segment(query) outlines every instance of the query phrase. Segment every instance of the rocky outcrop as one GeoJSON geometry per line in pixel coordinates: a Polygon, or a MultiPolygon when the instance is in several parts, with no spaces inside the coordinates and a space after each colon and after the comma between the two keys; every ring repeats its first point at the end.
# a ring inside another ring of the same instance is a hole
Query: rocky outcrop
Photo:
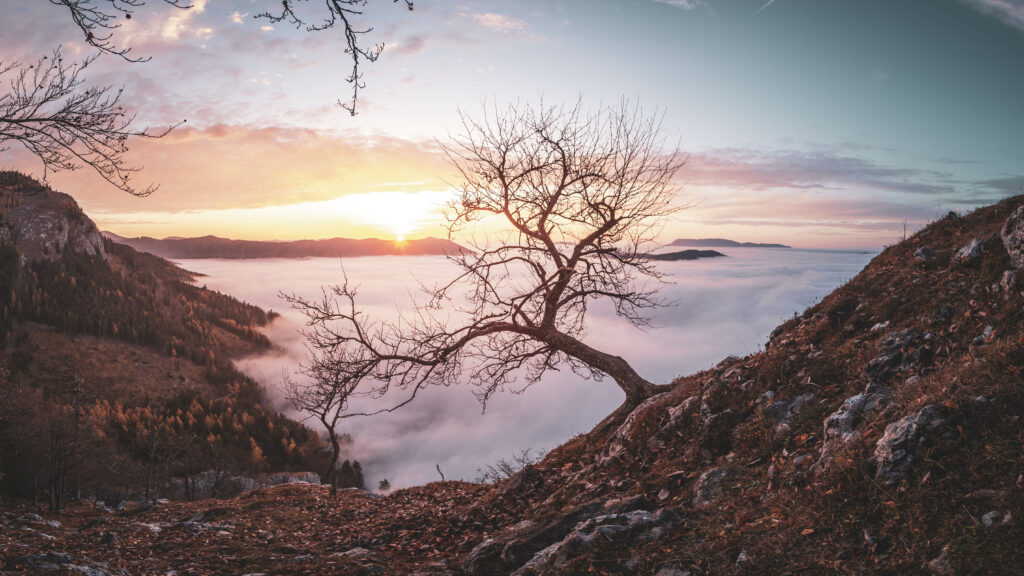
{"type": "Polygon", "coordinates": [[[588,520],[615,518],[647,507],[647,501],[641,496],[628,498],[605,500],[596,499],[577,507],[571,508],[544,520],[526,520],[510,527],[475,546],[468,556],[463,567],[466,573],[476,576],[505,573],[523,565],[544,549],[562,540],[588,520]]]}
{"type": "Polygon", "coordinates": [[[532,557],[527,563],[512,573],[512,576],[536,576],[564,569],[570,561],[606,543],[629,541],[649,542],[658,540],[666,536],[676,520],[676,515],[672,510],[662,509],[657,511],[637,510],[626,513],[605,515],[592,518],[580,523],[562,540],[545,548],[532,557]]]}
{"type": "Polygon", "coordinates": [[[53,191],[23,176],[24,180],[7,178],[10,173],[4,173],[5,178],[0,178],[0,197],[3,201],[0,211],[0,243],[9,242],[18,244],[23,263],[46,259],[54,260],[67,250],[107,259],[103,239],[97,227],[82,211],[69,195],[53,191]]]}
{"type": "Polygon", "coordinates": [[[928,435],[945,422],[936,406],[928,405],[887,426],[883,435],[876,444],[873,458],[877,465],[876,477],[887,485],[898,484],[905,475],[917,462],[921,445],[927,440],[928,435]]]}
{"type": "Polygon", "coordinates": [[[1024,268],[1024,206],[1020,206],[1015,210],[1005,222],[1001,231],[1001,238],[1004,246],[1010,258],[1012,266],[1017,269],[1024,268]]]}
{"type": "Polygon", "coordinates": [[[869,383],[864,392],[845,399],[839,409],[827,416],[823,426],[823,440],[819,460],[813,465],[813,470],[821,470],[827,468],[835,455],[839,450],[860,437],[858,426],[866,415],[884,407],[888,400],[890,389],[869,383]]]}

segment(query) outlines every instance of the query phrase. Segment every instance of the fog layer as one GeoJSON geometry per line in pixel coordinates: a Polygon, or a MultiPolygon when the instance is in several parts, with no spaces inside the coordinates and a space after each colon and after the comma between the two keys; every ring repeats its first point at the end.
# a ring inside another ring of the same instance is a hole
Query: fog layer
{"type": "MultiPolygon", "coordinates": [[[[646,379],[661,384],[713,365],[729,355],[744,355],[761,350],[768,334],[783,320],[806,308],[857,273],[874,255],[864,253],[750,248],[721,250],[729,257],[685,262],[660,262],[672,283],[664,287],[661,295],[675,304],[654,312],[654,324],[643,332],[616,317],[611,307],[593,306],[585,340],[594,347],[626,358],[646,379]]],[[[622,402],[623,394],[612,381],[586,381],[568,370],[552,373],[522,394],[499,394],[490,401],[485,414],[468,387],[436,388],[420,394],[415,402],[395,413],[350,419],[341,425],[355,440],[347,457],[360,459],[370,487],[386,477],[395,489],[440,479],[435,468],[438,464],[448,479],[474,479],[480,467],[524,449],[549,450],[578,433],[586,432],[622,402]]],[[[281,291],[317,297],[321,286],[341,281],[341,261],[325,258],[296,260],[187,260],[179,262],[184,268],[207,275],[197,283],[283,314],[265,331],[279,350],[271,354],[237,361],[240,368],[264,386],[280,403],[282,375],[293,373],[306,354],[298,332],[303,320],[278,297],[281,291]]],[[[407,309],[420,281],[427,285],[450,278],[454,268],[441,257],[369,257],[345,259],[344,268],[351,282],[360,286],[358,304],[369,314],[391,319],[398,309],[407,309]]]]}

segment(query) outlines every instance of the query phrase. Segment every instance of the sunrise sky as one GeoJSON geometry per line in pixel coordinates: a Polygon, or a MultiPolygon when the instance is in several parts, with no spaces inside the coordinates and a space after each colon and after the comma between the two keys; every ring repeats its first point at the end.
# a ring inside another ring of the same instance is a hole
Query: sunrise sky
{"type": "MultiPolygon", "coordinates": [[[[663,238],[710,236],[826,248],[877,248],[899,239],[905,219],[911,230],[944,213],[990,203],[1024,189],[1024,0],[612,0],[418,1],[413,12],[386,0],[371,0],[363,21],[376,28],[363,42],[387,44],[380,61],[367,67],[358,117],[352,118],[334,102],[350,93],[339,30],[312,34],[252,17],[278,3],[267,0],[195,0],[191,10],[177,10],[151,0],[114,38],[152,61],[133,64],[105,55],[86,78],[90,84],[121,85],[142,126],[188,121],[162,140],[131,142],[131,161],[145,167],[139,179],[162,185],[157,193],[141,200],[117,191],[86,170],[50,175],[51,185],[75,196],[100,227],[126,236],[214,235],[253,239],[441,235],[440,212],[453,177],[436,144],[457,128],[459,106],[473,115],[485,101],[503,103],[518,99],[612,104],[625,97],[664,111],[666,132],[690,157],[678,180],[693,207],[676,215],[663,232],[663,238]]],[[[0,2],[0,60],[33,61],[62,44],[66,55],[85,55],[89,49],[63,8],[44,2],[0,2]]],[[[43,176],[39,162],[15,146],[0,154],[0,166],[43,176]]]]}

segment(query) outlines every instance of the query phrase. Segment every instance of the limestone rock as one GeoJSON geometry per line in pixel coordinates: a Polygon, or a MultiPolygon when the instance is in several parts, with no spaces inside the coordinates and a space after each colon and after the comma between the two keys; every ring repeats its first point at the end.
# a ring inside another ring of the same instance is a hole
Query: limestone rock
{"type": "Polygon", "coordinates": [[[928,405],[888,425],[883,435],[876,444],[873,457],[877,464],[876,478],[890,485],[900,482],[906,473],[916,464],[920,445],[925,440],[927,433],[935,431],[944,421],[937,407],[928,405]]]}
{"type": "Polygon", "coordinates": [[[1019,206],[1006,221],[1001,231],[1001,237],[1005,248],[1010,258],[1011,264],[1018,269],[1024,267],[1024,206],[1019,206]]]}

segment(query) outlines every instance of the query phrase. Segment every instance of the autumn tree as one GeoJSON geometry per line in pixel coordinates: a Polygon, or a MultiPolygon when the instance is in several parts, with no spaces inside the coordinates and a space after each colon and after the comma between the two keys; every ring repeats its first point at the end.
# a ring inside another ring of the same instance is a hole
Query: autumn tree
{"type": "Polygon", "coordinates": [[[611,377],[626,395],[620,414],[664,388],[641,377],[625,359],[590,346],[584,340],[587,312],[595,302],[606,301],[625,322],[639,327],[647,324],[649,310],[663,304],[656,296],[663,276],[645,255],[666,217],[676,210],[674,176],[685,161],[677,148],[665,148],[659,115],[648,115],[629,103],[588,112],[581,106],[548,106],[541,104],[488,109],[480,120],[463,115],[462,131],[443,148],[462,179],[447,215],[450,236],[469,233],[482,219],[489,228],[500,222],[508,231],[499,238],[487,235],[472,242],[474,250],[448,255],[459,271],[449,282],[425,290],[426,298],[413,310],[390,322],[368,317],[356,306],[357,289],[346,280],[313,299],[290,295],[287,300],[307,317],[306,335],[311,353],[303,386],[344,407],[355,397],[387,398],[393,402],[377,410],[345,411],[345,415],[380,413],[408,404],[426,386],[471,382],[482,402],[506,387],[526,388],[552,369],[567,366],[584,377],[611,377]]]}

